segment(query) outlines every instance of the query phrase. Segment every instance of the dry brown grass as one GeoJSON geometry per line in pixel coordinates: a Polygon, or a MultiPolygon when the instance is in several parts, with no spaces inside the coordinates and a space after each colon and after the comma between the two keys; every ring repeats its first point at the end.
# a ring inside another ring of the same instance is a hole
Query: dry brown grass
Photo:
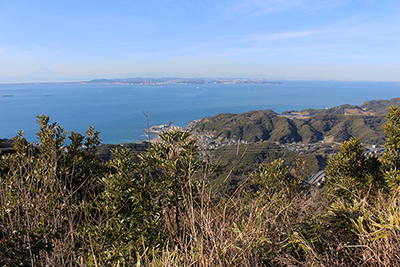
{"type": "Polygon", "coordinates": [[[138,258],[137,266],[329,266],[400,266],[400,224],[400,206],[398,195],[390,199],[382,193],[377,200],[367,203],[365,199],[355,203],[344,203],[350,225],[348,231],[355,234],[347,236],[342,233],[343,229],[334,225],[335,222],[328,211],[329,203],[316,189],[307,195],[302,192],[290,199],[286,198],[279,191],[269,196],[267,191],[254,198],[247,198],[244,185],[231,197],[217,203],[213,202],[213,191],[202,183],[200,201],[188,196],[183,203],[184,235],[175,241],[175,245],[163,249],[160,254],[150,257],[148,252],[138,258]]]}

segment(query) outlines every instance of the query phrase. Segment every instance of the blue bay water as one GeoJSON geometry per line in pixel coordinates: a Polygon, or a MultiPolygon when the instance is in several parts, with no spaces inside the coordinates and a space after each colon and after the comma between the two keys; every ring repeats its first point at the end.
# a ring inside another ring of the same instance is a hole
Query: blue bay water
{"type": "Polygon", "coordinates": [[[20,130],[24,130],[25,136],[30,142],[37,141],[35,133],[39,128],[36,122],[36,116],[41,114],[51,116],[51,122],[57,122],[69,131],[85,132],[91,124],[99,131],[103,143],[117,143],[136,142],[147,139],[142,133],[146,127],[146,119],[142,112],[154,110],[150,118],[150,125],[165,124],[169,120],[178,126],[185,126],[192,120],[214,115],[220,113],[238,113],[254,110],[271,109],[278,113],[290,110],[299,110],[309,108],[325,108],[345,104],[360,105],[366,101],[376,99],[389,99],[395,97],[400,97],[400,82],[344,82],[322,81],[282,81],[282,84],[244,85],[226,85],[220,84],[198,85],[160,85],[149,86],[127,85],[92,85],[88,84],[62,85],[45,84],[41,85],[0,85],[0,96],[7,95],[13,95],[13,97],[0,97],[0,138],[13,138],[20,130]]]}

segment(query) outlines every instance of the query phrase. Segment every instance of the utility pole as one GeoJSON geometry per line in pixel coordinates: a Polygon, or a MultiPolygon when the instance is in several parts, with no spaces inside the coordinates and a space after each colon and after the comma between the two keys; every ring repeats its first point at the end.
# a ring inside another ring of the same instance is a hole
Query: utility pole
{"type": "Polygon", "coordinates": [[[142,112],[146,118],[147,122],[147,130],[149,149],[150,147],[150,143],[151,137],[150,139],[150,134],[149,119],[154,110],[155,109],[153,109],[150,114],[149,114],[147,110],[146,111],[145,113],[142,109],[142,112]]]}

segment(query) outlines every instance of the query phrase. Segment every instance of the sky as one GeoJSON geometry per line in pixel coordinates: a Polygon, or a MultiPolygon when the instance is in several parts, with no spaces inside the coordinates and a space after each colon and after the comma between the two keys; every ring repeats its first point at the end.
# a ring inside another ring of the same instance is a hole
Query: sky
{"type": "Polygon", "coordinates": [[[0,76],[18,76],[30,74],[41,68],[46,68],[59,74],[71,77],[84,77],[125,78],[138,76],[159,77],[299,78],[304,79],[400,81],[400,0],[191,0],[137,0],[133,1],[73,0],[0,0],[0,76]]]}

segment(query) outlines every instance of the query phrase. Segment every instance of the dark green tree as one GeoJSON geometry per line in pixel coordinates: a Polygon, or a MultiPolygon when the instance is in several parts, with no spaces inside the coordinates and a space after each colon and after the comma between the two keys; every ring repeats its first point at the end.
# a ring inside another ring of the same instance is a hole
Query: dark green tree
{"type": "Polygon", "coordinates": [[[397,107],[391,106],[389,112],[387,116],[388,122],[384,128],[387,135],[387,141],[385,145],[386,150],[382,157],[383,170],[384,174],[385,181],[390,189],[394,190],[398,190],[400,183],[400,109],[397,107]]]}
{"type": "Polygon", "coordinates": [[[159,207],[162,211],[166,223],[165,226],[170,228],[168,230],[169,235],[182,235],[181,220],[181,214],[183,199],[186,196],[194,197],[196,188],[194,183],[199,180],[194,179],[203,169],[203,163],[199,156],[199,148],[196,143],[196,139],[187,132],[174,129],[159,135],[161,141],[152,144],[148,152],[139,156],[140,161],[137,167],[138,172],[141,178],[151,189],[153,199],[155,207],[159,207]]]}
{"type": "Polygon", "coordinates": [[[275,197],[279,195],[282,201],[289,201],[303,189],[300,185],[302,181],[291,175],[288,167],[282,159],[277,159],[269,163],[264,163],[258,166],[258,170],[251,175],[252,179],[250,184],[252,189],[249,194],[254,196],[257,195],[263,196],[268,202],[271,197],[275,197]]]}
{"type": "Polygon", "coordinates": [[[380,169],[380,163],[375,155],[366,155],[365,150],[362,146],[358,138],[352,138],[348,141],[344,141],[341,146],[339,153],[328,160],[328,165],[326,169],[326,185],[331,197],[343,197],[347,199],[350,199],[354,197],[359,197],[361,198],[371,190],[379,189],[384,187],[384,185],[380,169]]]}

